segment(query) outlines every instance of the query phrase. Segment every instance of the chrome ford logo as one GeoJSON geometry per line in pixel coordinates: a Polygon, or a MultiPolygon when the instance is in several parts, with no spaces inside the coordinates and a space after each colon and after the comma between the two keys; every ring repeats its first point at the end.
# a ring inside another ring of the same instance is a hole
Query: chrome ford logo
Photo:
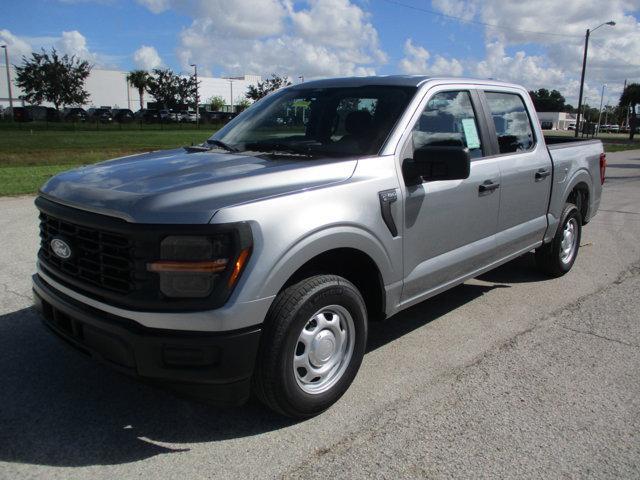
{"type": "Polygon", "coordinates": [[[50,243],[51,248],[54,254],[58,257],[62,259],[67,259],[71,257],[72,252],[70,246],[63,240],[58,238],[54,238],[50,243]]]}

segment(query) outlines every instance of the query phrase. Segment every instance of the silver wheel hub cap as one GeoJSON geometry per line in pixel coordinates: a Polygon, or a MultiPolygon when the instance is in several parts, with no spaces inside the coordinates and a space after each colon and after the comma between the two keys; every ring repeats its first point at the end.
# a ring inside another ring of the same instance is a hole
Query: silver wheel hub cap
{"type": "Polygon", "coordinates": [[[563,263],[567,264],[571,262],[575,254],[578,237],[578,224],[576,218],[571,218],[565,225],[563,232],[563,236],[560,248],[560,258],[563,263]]]}
{"type": "Polygon", "coordinates": [[[306,323],[299,335],[293,358],[293,373],[299,387],[305,392],[311,394],[319,394],[328,390],[339,381],[348,367],[352,356],[355,342],[355,328],[353,318],[347,309],[338,305],[329,305],[316,312],[306,323]]]}

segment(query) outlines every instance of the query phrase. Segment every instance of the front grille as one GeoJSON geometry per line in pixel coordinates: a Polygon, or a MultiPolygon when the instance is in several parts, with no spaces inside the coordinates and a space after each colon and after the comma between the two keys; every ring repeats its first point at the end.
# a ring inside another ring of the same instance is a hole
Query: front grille
{"type": "Polygon", "coordinates": [[[95,286],[115,292],[126,294],[134,290],[134,274],[133,243],[128,237],[121,234],[75,224],[40,212],[40,232],[41,242],[40,257],[49,268],[95,286]],[[55,238],[61,238],[71,246],[72,256],[68,259],[61,259],[52,252],[51,242],[55,238]]]}

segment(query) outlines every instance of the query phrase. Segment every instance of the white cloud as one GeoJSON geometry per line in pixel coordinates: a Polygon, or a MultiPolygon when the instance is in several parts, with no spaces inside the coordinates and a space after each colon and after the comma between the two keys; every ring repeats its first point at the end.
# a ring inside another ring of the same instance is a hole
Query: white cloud
{"type": "Polygon", "coordinates": [[[144,70],[151,70],[162,66],[163,62],[156,49],[150,46],[143,45],[133,53],[133,58],[136,66],[144,70]]]}
{"type": "Polygon", "coordinates": [[[369,14],[350,0],[308,0],[302,7],[290,0],[237,0],[230,2],[219,0],[194,0],[185,3],[178,0],[138,0],[152,11],[158,12],[171,8],[194,19],[189,27],[182,30],[176,54],[183,68],[196,62],[205,74],[217,73],[232,74],[267,74],[275,72],[295,77],[302,74],[307,78],[344,75],[368,75],[374,73],[376,67],[386,62],[386,55],[380,47],[377,31],[369,20],[369,14]]]}
{"type": "Polygon", "coordinates": [[[63,31],[59,37],[53,36],[34,37],[20,36],[15,35],[8,30],[0,30],[0,42],[9,46],[12,63],[19,64],[23,55],[29,57],[32,51],[49,50],[54,47],[59,53],[63,54],[74,55],[80,59],[89,61],[94,66],[106,68],[113,68],[120,58],[115,56],[105,55],[91,51],[87,43],[86,37],[76,30],[70,31],[63,31]]]}
{"type": "Polygon", "coordinates": [[[640,23],[632,14],[640,9],[640,0],[588,0],[564,2],[560,5],[556,0],[539,0],[528,2],[506,2],[502,0],[433,0],[432,6],[440,12],[494,25],[483,27],[485,36],[486,58],[480,61],[467,60],[476,76],[498,78],[522,83],[529,88],[557,88],[575,105],[577,101],[585,31],[610,20],[617,22],[615,27],[603,26],[591,35],[586,79],[587,97],[592,104],[599,100],[599,92],[603,83],[607,83],[612,102],[616,102],[625,78],[639,80],[640,65],[640,23]],[[543,49],[545,55],[527,55],[520,47],[533,44],[543,49]]]}
{"type": "Polygon", "coordinates": [[[79,31],[76,30],[72,31],[63,31],[61,37],[55,42],[54,47],[60,52],[64,54],[73,55],[81,59],[96,63],[97,57],[95,54],[90,52],[87,46],[86,38],[79,31]]]}
{"type": "Polygon", "coordinates": [[[436,76],[462,76],[464,69],[460,61],[456,59],[447,59],[440,55],[436,55],[433,61],[429,63],[431,56],[430,52],[421,46],[414,45],[412,39],[407,39],[404,46],[404,52],[405,56],[399,63],[400,70],[404,73],[409,74],[418,74],[436,76]]]}
{"type": "Polygon", "coordinates": [[[0,32],[0,43],[7,46],[12,59],[12,63],[18,63],[18,60],[23,56],[28,56],[32,51],[31,45],[23,39],[13,34],[9,30],[3,29],[0,32]]]}

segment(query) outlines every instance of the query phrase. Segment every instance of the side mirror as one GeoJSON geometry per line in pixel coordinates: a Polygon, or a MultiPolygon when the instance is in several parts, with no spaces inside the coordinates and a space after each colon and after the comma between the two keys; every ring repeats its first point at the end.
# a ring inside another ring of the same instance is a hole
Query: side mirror
{"type": "Polygon", "coordinates": [[[451,180],[464,179],[468,178],[470,174],[470,160],[469,151],[466,147],[452,146],[425,146],[415,150],[412,158],[405,159],[402,166],[403,175],[407,185],[415,185],[427,181],[451,180]]]}

